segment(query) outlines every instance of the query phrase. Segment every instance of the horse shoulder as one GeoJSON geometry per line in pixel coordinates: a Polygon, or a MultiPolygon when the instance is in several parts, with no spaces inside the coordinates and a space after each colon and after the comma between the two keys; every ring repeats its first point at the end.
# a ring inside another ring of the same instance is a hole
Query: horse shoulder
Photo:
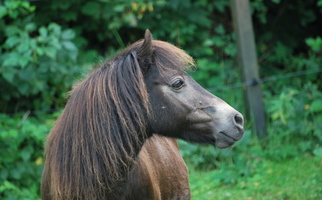
{"type": "Polygon", "coordinates": [[[190,192],[188,178],[188,171],[184,161],[179,151],[177,142],[175,139],[154,135],[145,142],[139,154],[136,165],[133,170],[129,182],[126,197],[125,199],[151,199],[155,200],[164,199],[190,199],[190,192]]]}

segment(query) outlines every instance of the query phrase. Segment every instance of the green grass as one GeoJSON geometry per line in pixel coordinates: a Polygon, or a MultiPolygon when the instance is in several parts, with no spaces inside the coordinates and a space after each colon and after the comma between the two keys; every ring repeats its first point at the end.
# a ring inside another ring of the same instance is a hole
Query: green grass
{"type": "Polygon", "coordinates": [[[227,165],[227,169],[221,169],[205,172],[190,170],[190,183],[192,195],[192,200],[204,200],[202,199],[221,200],[235,199],[242,200],[318,200],[322,199],[322,160],[307,156],[303,156],[295,159],[279,162],[267,160],[262,160],[256,163],[256,172],[246,176],[229,175],[234,171],[227,165]]]}

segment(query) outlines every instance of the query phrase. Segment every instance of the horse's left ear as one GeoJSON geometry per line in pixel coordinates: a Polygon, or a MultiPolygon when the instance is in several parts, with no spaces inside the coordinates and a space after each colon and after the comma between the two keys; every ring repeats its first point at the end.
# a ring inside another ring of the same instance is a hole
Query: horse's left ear
{"type": "Polygon", "coordinates": [[[152,56],[153,52],[152,39],[152,35],[148,28],[145,32],[144,40],[142,44],[139,48],[137,53],[138,55],[138,60],[142,70],[145,72],[148,70],[150,64],[152,64],[152,56]]]}

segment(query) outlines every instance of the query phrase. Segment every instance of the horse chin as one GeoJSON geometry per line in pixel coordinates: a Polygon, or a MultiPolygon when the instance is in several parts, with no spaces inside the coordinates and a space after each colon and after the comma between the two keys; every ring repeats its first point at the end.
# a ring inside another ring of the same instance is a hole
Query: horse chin
{"type": "Polygon", "coordinates": [[[219,132],[216,137],[215,142],[215,146],[221,149],[226,148],[231,146],[237,141],[242,137],[240,137],[236,138],[231,136],[228,134],[224,132],[219,132]]]}

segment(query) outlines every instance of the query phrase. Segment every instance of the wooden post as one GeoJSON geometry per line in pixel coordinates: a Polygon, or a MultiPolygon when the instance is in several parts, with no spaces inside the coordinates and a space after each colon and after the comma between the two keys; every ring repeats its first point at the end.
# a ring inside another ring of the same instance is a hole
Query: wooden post
{"type": "Polygon", "coordinates": [[[242,66],[243,75],[244,81],[249,84],[246,87],[246,95],[248,110],[248,117],[254,120],[255,126],[255,131],[262,146],[266,146],[265,144],[268,138],[267,133],[264,110],[263,106],[262,95],[261,87],[259,79],[258,65],[256,51],[254,36],[252,23],[250,9],[249,0],[230,0],[232,16],[233,17],[234,27],[237,38],[238,52],[239,56],[239,60],[242,66]]]}

